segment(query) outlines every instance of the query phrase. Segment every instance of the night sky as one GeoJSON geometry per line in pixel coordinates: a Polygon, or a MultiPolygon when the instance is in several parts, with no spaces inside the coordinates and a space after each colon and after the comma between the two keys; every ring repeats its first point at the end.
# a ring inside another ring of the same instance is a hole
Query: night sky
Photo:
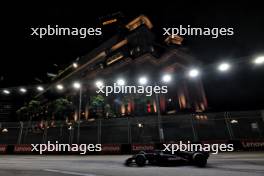
{"type": "Polygon", "coordinates": [[[264,55],[264,11],[261,2],[251,0],[247,2],[236,1],[232,3],[228,1],[226,2],[211,3],[203,1],[184,2],[172,1],[162,1],[156,2],[152,1],[146,2],[127,1],[122,4],[111,2],[105,3],[101,1],[94,4],[47,4],[8,4],[2,7],[1,14],[1,42],[0,87],[4,87],[36,84],[40,83],[34,79],[37,78],[48,83],[47,72],[53,73],[72,63],[78,57],[86,54],[105,40],[109,34],[101,37],[88,37],[84,40],[77,37],[48,37],[43,39],[39,39],[30,35],[31,31],[30,28],[44,26],[50,24],[55,24],[62,25],[66,27],[94,27],[99,24],[98,17],[117,12],[122,12],[125,19],[132,19],[143,13],[150,18],[154,26],[154,31],[158,37],[162,37],[162,27],[176,27],[181,24],[196,27],[230,27],[234,28],[235,36],[222,37],[217,39],[213,39],[209,37],[186,37],[183,46],[205,66],[224,60],[227,61],[231,60],[235,63],[242,59],[248,60],[248,63],[234,64],[233,70],[229,73],[222,75],[213,70],[208,70],[203,73],[203,77],[204,85],[208,99],[210,110],[233,110],[264,109],[264,66],[254,67],[249,60],[259,55],[264,55]]]}

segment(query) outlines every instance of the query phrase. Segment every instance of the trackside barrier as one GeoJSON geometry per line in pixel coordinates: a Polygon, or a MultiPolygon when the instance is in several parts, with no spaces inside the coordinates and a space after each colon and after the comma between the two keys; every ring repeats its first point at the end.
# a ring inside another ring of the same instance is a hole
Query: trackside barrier
{"type": "Polygon", "coordinates": [[[6,154],[7,152],[7,146],[9,145],[0,145],[0,154],[6,154]]]}
{"type": "MultiPolygon", "coordinates": [[[[162,143],[156,143],[154,144],[102,144],[102,151],[100,152],[89,152],[85,153],[88,155],[101,154],[131,154],[136,153],[143,150],[144,151],[148,151],[158,149],[164,149],[164,147],[162,143]]],[[[209,144],[233,144],[234,146],[234,151],[264,151],[264,140],[219,140],[215,141],[202,141],[196,142],[194,143],[209,144]]],[[[9,145],[1,144],[0,147],[0,154],[39,154],[39,153],[35,151],[31,152],[33,147],[29,144],[25,144],[9,145]]],[[[46,151],[47,152],[43,152],[43,154],[67,154],[65,155],[72,154],[80,154],[80,152],[68,152],[66,151],[62,152],[54,151],[50,152],[46,151]]]]}
{"type": "Polygon", "coordinates": [[[148,151],[152,150],[157,149],[157,146],[154,144],[132,144],[131,148],[132,150],[131,151],[132,153],[136,153],[140,151],[148,151]]]}
{"type": "Polygon", "coordinates": [[[260,150],[264,150],[264,141],[262,140],[254,140],[256,141],[252,140],[242,140],[241,143],[244,150],[253,151],[260,150]]]}
{"type": "Polygon", "coordinates": [[[33,147],[29,144],[16,144],[18,145],[14,145],[13,148],[13,153],[16,154],[32,154],[32,150],[31,152],[32,148],[33,147]]]}
{"type": "Polygon", "coordinates": [[[121,148],[122,150],[121,146],[123,145],[119,144],[104,144],[103,143],[102,148],[101,154],[121,154],[121,148]]]}
{"type": "MultiPolygon", "coordinates": [[[[57,141],[62,144],[71,144],[75,143],[86,144],[90,143],[115,144],[149,144],[158,143],[162,141],[166,142],[189,141],[201,141],[230,140],[234,141],[251,140],[264,140],[264,114],[262,109],[257,111],[218,112],[216,113],[181,113],[173,115],[161,115],[160,121],[156,115],[141,116],[103,119],[97,119],[81,120],[80,122],[68,123],[64,121],[49,121],[41,122],[37,121],[11,122],[0,122],[0,144],[37,144],[57,141]]],[[[132,150],[127,145],[126,150],[132,150]]],[[[239,141],[235,143],[239,146],[239,141]]]]}

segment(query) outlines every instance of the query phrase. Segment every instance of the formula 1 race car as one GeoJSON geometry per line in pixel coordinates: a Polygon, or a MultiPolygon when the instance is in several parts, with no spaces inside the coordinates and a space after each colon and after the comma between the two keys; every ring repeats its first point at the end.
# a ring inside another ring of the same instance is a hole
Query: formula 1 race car
{"type": "Polygon", "coordinates": [[[172,154],[170,152],[166,152],[159,150],[155,150],[148,152],[142,151],[137,154],[134,155],[126,160],[125,163],[126,166],[136,165],[141,167],[147,165],[145,164],[160,166],[170,166],[189,165],[194,165],[200,167],[205,167],[207,163],[207,159],[209,158],[209,153],[203,152],[179,152],[172,154]]]}

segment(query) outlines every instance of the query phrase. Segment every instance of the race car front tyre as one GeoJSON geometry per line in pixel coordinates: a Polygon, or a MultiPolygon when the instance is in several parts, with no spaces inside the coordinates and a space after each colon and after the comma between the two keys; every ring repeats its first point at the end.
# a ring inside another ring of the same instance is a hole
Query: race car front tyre
{"type": "Polygon", "coordinates": [[[144,155],[138,155],[137,157],[136,155],[135,161],[138,166],[142,167],[146,165],[146,159],[144,155]]]}
{"type": "Polygon", "coordinates": [[[207,163],[207,158],[204,154],[200,153],[197,153],[193,154],[193,161],[196,166],[201,167],[205,167],[207,163]]]}

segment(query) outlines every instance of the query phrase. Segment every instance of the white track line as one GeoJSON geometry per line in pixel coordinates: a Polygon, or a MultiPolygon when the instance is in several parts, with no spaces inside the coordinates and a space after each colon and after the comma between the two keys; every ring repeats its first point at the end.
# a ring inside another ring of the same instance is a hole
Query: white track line
{"type": "Polygon", "coordinates": [[[86,173],[73,172],[69,171],[56,170],[52,169],[44,169],[44,171],[52,172],[66,174],[71,175],[86,176],[98,176],[98,175],[86,173]]]}

